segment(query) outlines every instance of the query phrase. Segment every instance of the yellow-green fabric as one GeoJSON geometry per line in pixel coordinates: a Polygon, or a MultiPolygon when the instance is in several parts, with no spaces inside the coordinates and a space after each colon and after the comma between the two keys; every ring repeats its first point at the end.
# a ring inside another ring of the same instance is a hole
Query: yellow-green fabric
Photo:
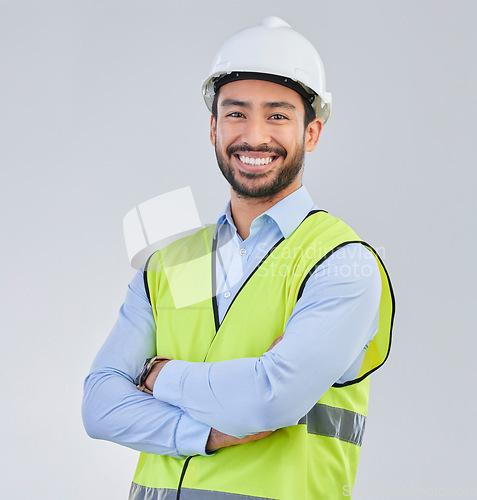
{"type": "MultiPolygon", "coordinates": [[[[155,317],[157,353],[162,356],[196,362],[211,362],[244,357],[260,357],[283,331],[307,279],[318,265],[343,244],[360,242],[365,245],[347,225],[322,210],[310,214],[289,237],[281,241],[248,279],[237,295],[219,327],[213,298],[214,254],[214,225],[177,241],[152,256],[146,270],[147,287],[155,317]]],[[[283,500],[340,498],[353,487],[359,458],[361,437],[351,438],[346,434],[347,422],[360,422],[363,430],[368,403],[369,379],[365,377],[384,362],[389,352],[393,310],[393,299],[390,281],[379,258],[375,253],[382,275],[382,292],[378,331],[367,352],[358,378],[343,385],[331,387],[312,410],[296,425],[278,430],[266,439],[223,449],[210,456],[194,456],[188,464],[182,484],[182,488],[283,500]]],[[[166,456],[141,454],[133,483],[153,488],[177,489],[185,461],[166,456]]]]}

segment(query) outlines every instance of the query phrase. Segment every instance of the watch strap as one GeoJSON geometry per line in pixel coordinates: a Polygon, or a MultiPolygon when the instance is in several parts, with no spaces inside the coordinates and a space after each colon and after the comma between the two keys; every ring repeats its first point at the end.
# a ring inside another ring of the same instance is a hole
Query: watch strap
{"type": "Polygon", "coordinates": [[[146,360],[143,367],[136,381],[137,383],[136,387],[140,390],[149,394],[153,394],[153,392],[147,388],[145,384],[146,380],[154,365],[160,362],[165,361],[170,361],[171,358],[155,356],[147,359],[146,360]]]}

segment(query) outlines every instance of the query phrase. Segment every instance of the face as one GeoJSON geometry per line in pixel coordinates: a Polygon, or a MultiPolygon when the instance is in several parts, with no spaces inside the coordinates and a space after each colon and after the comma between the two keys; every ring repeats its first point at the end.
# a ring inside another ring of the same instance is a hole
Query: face
{"type": "Polygon", "coordinates": [[[305,131],[304,122],[304,106],[298,93],[286,87],[270,82],[255,80],[245,80],[229,83],[221,87],[217,105],[217,119],[211,118],[211,141],[214,146],[219,167],[237,196],[258,199],[272,199],[278,195],[283,197],[300,188],[305,152],[314,150],[321,130],[321,121],[317,119],[310,123],[305,131]]]}

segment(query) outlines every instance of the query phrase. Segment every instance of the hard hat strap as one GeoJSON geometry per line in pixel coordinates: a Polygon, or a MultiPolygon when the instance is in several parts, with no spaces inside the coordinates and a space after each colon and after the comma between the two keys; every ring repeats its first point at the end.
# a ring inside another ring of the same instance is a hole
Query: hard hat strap
{"type": "Polygon", "coordinates": [[[311,104],[312,104],[315,98],[315,94],[308,93],[302,85],[290,78],[272,74],[253,72],[232,72],[220,76],[214,83],[214,89],[215,93],[224,85],[231,82],[243,80],[256,80],[269,81],[289,88],[297,92],[311,104]]]}

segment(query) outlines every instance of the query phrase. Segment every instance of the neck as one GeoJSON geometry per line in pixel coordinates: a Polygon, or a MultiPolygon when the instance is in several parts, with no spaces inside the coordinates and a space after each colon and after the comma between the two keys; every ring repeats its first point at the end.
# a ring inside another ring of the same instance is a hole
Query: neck
{"type": "Polygon", "coordinates": [[[293,192],[297,190],[302,185],[288,188],[269,198],[252,198],[240,196],[232,190],[231,193],[231,213],[238,233],[244,241],[250,234],[250,226],[254,219],[266,211],[293,192]]]}

